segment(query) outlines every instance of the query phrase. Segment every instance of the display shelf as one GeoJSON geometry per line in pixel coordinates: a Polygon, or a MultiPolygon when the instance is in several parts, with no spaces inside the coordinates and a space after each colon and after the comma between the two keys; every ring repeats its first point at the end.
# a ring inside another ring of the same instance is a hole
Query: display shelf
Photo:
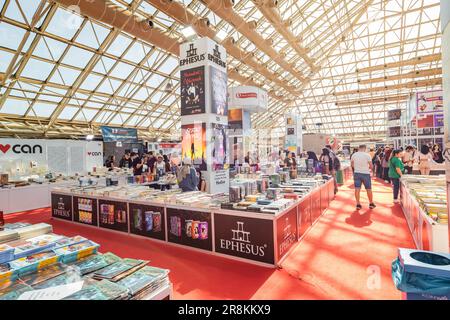
{"type": "MultiPolygon", "coordinates": [[[[268,267],[276,267],[299,239],[318,219],[326,209],[332,199],[333,180],[329,180],[276,214],[262,213],[234,210],[200,208],[169,203],[162,203],[139,200],[89,195],[89,198],[97,198],[97,211],[100,215],[100,205],[104,200],[121,202],[126,205],[128,230],[121,230],[121,234],[126,233],[135,237],[145,237],[151,241],[164,241],[168,244],[215,255],[268,267]],[[155,206],[163,209],[162,229],[164,234],[160,239],[130,232],[131,221],[130,204],[136,203],[145,206],[155,206]],[[187,221],[200,221],[197,232],[204,228],[202,236],[191,237],[187,232],[187,221]]],[[[51,194],[57,199],[68,196],[72,197],[71,193],[55,191],[51,194]]],[[[73,214],[72,201],[67,199],[68,208],[64,208],[73,214]]],[[[98,225],[89,227],[102,227],[98,218],[98,225]]],[[[58,204],[54,202],[52,212],[58,204]]],[[[112,231],[109,227],[103,230],[112,231]]],[[[79,196],[79,192],[72,195],[79,196]]],[[[56,215],[52,218],[61,218],[56,215]]]]}
{"type": "Polygon", "coordinates": [[[411,195],[410,191],[403,182],[401,182],[400,203],[414,242],[417,249],[422,250],[426,250],[445,253],[449,252],[448,243],[448,228],[447,224],[439,224],[429,217],[420,207],[415,197],[411,195]]]}

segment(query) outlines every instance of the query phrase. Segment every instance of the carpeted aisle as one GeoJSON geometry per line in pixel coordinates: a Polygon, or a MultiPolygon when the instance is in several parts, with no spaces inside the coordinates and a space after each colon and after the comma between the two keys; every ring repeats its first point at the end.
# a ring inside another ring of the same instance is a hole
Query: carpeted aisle
{"type": "Polygon", "coordinates": [[[279,270],[268,269],[171,246],[166,244],[145,239],[76,224],[51,219],[49,209],[44,209],[8,215],[7,222],[23,221],[51,223],[54,227],[54,232],[70,236],[78,234],[85,236],[100,244],[102,252],[110,251],[124,257],[138,258],[151,260],[151,264],[171,270],[170,278],[174,285],[174,299],[401,299],[401,294],[394,288],[390,275],[390,264],[396,256],[398,247],[413,247],[413,243],[400,206],[392,206],[390,186],[376,182],[374,186],[376,209],[369,211],[367,201],[363,202],[363,209],[357,214],[354,209],[353,190],[352,186],[343,186],[325,214],[294,249],[279,270]]]}

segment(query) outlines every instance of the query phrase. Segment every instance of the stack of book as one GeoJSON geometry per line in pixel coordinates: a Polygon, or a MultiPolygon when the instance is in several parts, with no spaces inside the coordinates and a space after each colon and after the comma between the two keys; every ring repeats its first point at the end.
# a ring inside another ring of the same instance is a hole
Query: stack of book
{"type": "Polygon", "coordinates": [[[14,248],[6,244],[0,244],[0,263],[4,263],[10,261],[14,259],[14,248]]]}
{"type": "Polygon", "coordinates": [[[143,299],[148,296],[164,287],[165,286],[169,285],[168,270],[149,266],[146,266],[129,275],[118,282],[117,283],[127,288],[128,289],[129,297],[130,299],[135,300],[143,299]]]}
{"type": "Polygon", "coordinates": [[[6,230],[0,231],[0,243],[3,243],[8,242],[19,239],[19,234],[14,230],[8,229],[4,229],[6,230]]]}
{"type": "Polygon", "coordinates": [[[31,225],[16,229],[15,229],[19,235],[20,240],[21,239],[27,239],[52,232],[52,226],[48,224],[44,223],[39,223],[37,224],[31,225]]]}

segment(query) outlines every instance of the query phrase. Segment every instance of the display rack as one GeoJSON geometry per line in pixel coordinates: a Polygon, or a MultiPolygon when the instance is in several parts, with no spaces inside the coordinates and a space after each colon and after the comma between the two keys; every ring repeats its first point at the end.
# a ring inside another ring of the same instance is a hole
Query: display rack
{"type": "Polygon", "coordinates": [[[117,198],[98,196],[87,196],[79,194],[57,191],[52,191],[52,216],[56,219],[62,219],[58,214],[58,206],[65,204],[66,212],[70,213],[61,220],[77,223],[74,218],[74,197],[96,199],[96,211],[97,219],[93,219],[91,226],[113,231],[164,242],[168,244],[233,259],[268,267],[277,267],[293,246],[318,219],[328,207],[330,202],[334,197],[334,187],[333,180],[329,180],[285,209],[276,214],[272,214],[233,210],[197,208],[172,204],[165,204],[142,201],[126,200],[117,198]],[[161,227],[157,231],[137,232],[131,228],[132,214],[129,206],[134,206],[135,210],[160,213],[161,227]],[[127,217],[126,222],[116,226],[108,226],[102,225],[100,217],[100,204],[110,202],[126,210],[127,217]],[[202,237],[191,238],[186,235],[185,221],[201,221],[203,227],[207,228],[202,237]]]}
{"type": "Polygon", "coordinates": [[[446,253],[449,251],[448,244],[448,226],[445,224],[440,224],[431,219],[420,207],[415,197],[411,195],[410,191],[402,181],[401,183],[400,202],[409,228],[411,232],[416,248],[420,250],[426,250],[446,253]]]}

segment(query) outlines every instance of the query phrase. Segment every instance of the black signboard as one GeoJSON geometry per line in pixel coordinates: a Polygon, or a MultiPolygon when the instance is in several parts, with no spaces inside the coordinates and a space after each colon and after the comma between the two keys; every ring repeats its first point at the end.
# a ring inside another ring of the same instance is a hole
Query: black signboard
{"type": "Polygon", "coordinates": [[[181,90],[181,116],[198,114],[205,113],[205,70],[203,66],[199,67],[193,68],[192,69],[184,70],[180,72],[181,90]]]}
{"type": "Polygon", "coordinates": [[[111,229],[119,231],[128,232],[128,222],[127,203],[123,202],[104,200],[99,200],[99,226],[105,228],[111,229]]]}
{"type": "Polygon", "coordinates": [[[396,109],[394,110],[389,110],[387,113],[389,122],[390,121],[395,120],[399,120],[401,117],[401,109],[396,109]]]}
{"type": "Polygon", "coordinates": [[[273,228],[273,221],[271,220],[220,214],[215,214],[214,219],[215,231],[215,248],[216,252],[238,257],[270,264],[274,264],[274,251],[273,228]]]}
{"type": "Polygon", "coordinates": [[[52,217],[73,221],[72,199],[72,196],[68,195],[64,195],[60,194],[52,193],[51,197],[52,211],[52,217]]]}
{"type": "Polygon", "coordinates": [[[88,198],[84,197],[80,197],[74,196],[73,199],[74,217],[74,221],[85,224],[96,226],[98,226],[97,213],[97,199],[88,198]]]}
{"type": "Polygon", "coordinates": [[[284,215],[276,220],[277,236],[277,250],[278,260],[282,258],[297,241],[297,207],[294,207],[288,212],[284,215]]]}
{"type": "Polygon", "coordinates": [[[129,203],[130,227],[130,233],[135,234],[161,240],[165,240],[165,225],[164,208],[134,203],[129,203]]]}
{"type": "Polygon", "coordinates": [[[394,127],[389,127],[388,130],[388,136],[391,137],[400,137],[401,135],[401,128],[400,126],[396,126],[394,127]]]}
{"type": "Polygon", "coordinates": [[[287,128],[287,135],[294,135],[295,133],[295,128],[287,128]]]}
{"type": "Polygon", "coordinates": [[[311,227],[312,222],[311,219],[311,199],[310,194],[300,201],[298,208],[298,224],[299,238],[307,231],[309,227],[311,227]]]}
{"type": "Polygon", "coordinates": [[[169,242],[180,244],[205,250],[212,251],[211,225],[211,213],[198,211],[167,208],[167,217],[168,239],[169,242]]]}

